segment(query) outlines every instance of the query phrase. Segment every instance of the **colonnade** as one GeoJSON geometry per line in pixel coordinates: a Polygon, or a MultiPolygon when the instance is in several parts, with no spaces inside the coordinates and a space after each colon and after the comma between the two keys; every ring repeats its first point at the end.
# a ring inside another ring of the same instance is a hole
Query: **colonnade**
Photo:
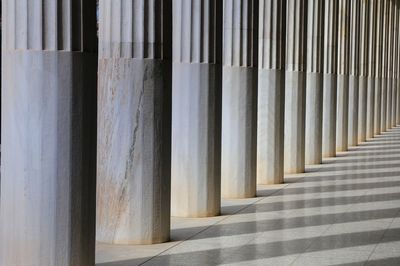
{"type": "Polygon", "coordinates": [[[98,42],[96,38],[96,1],[57,1],[3,0],[1,193],[0,222],[0,265],[94,265],[94,240],[115,244],[150,244],[169,241],[170,216],[203,217],[220,215],[221,198],[243,198],[256,196],[256,184],[278,184],[284,182],[284,173],[304,173],[306,164],[320,164],[325,157],[331,157],[400,124],[400,61],[399,44],[400,1],[396,0],[135,0],[100,0],[98,42]]]}

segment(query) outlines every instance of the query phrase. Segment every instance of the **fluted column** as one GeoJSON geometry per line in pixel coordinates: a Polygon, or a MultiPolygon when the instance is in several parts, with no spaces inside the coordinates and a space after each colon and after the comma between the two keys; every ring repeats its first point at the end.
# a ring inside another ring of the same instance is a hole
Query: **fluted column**
{"type": "Polygon", "coordinates": [[[2,50],[3,69],[2,82],[2,136],[1,169],[0,246],[0,265],[24,266],[29,265],[94,265],[95,259],[96,131],[96,82],[97,60],[96,25],[96,1],[57,1],[3,0],[3,34],[4,40],[2,50]]]}
{"type": "Polygon", "coordinates": [[[400,40],[397,39],[400,37],[400,4],[399,0],[396,0],[396,8],[398,15],[398,19],[397,19],[395,27],[396,27],[398,32],[398,36],[396,39],[396,41],[397,53],[394,60],[394,75],[396,76],[397,82],[397,86],[396,84],[397,90],[397,94],[396,99],[397,97],[396,114],[396,125],[400,125],[400,40]]]}
{"type": "Polygon", "coordinates": [[[368,61],[369,39],[368,25],[369,21],[369,5],[368,1],[361,1],[360,12],[360,49],[359,47],[360,56],[359,60],[360,64],[359,89],[358,122],[358,143],[365,141],[366,139],[367,101],[367,89],[368,67],[368,61]]]}
{"type": "Polygon", "coordinates": [[[256,189],[257,119],[257,37],[257,17],[254,12],[258,11],[258,0],[224,0],[224,17],[223,36],[224,40],[223,59],[223,80],[222,103],[222,146],[221,161],[222,197],[229,198],[238,198],[255,197],[256,189]]]}
{"type": "Polygon", "coordinates": [[[383,16],[384,20],[383,25],[383,43],[386,45],[382,45],[380,52],[382,53],[381,68],[382,73],[381,96],[381,132],[385,132],[387,128],[387,94],[388,74],[387,76],[388,70],[388,51],[389,29],[388,25],[389,21],[389,1],[382,1],[382,4],[384,4],[384,9],[383,16]]]}
{"type": "Polygon", "coordinates": [[[284,149],[284,96],[285,86],[284,82],[285,62],[285,47],[286,1],[276,0],[260,0],[259,5],[259,15],[258,54],[259,58],[258,63],[258,102],[257,147],[257,183],[262,184],[277,184],[283,182],[283,175],[284,165],[283,161],[284,149]]]}
{"type": "Polygon", "coordinates": [[[360,66],[360,46],[361,12],[361,0],[351,0],[350,28],[350,48],[349,55],[350,53],[349,80],[349,108],[348,139],[348,146],[356,146],[358,143],[358,118],[359,114],[358,110],[359,106],[359,88],[360,66]]]}
{"type": "Polygon", "coordinates": [[[134,1],[112,0],[100,0],[99,25],[99,77],[98,100],[97,177],[97,240],[101,242],[124,244],[147,244],[163,242],[169,240],[170,222],[170,173],[171,83],[171,12],[168,1],[158,0],[138,0],[134,1]]]}
{"type": "Polygon", "coordinates": [[[323,66],[324,64],[323,73],[323,129],[322,152],[322,157],[331,157],[336,155],[336,115],[337,93],[337,51],[338,29],[338,6],[339,2],[335,0],[329,0],[325,2],[325,7],[324,38],[324,59],[323,66]]]}
{"type": "Polygon", "coordinates": [[[171,211],[173,216],[200,217],[219,215],[220,210],[221,180],[221,115],[222,39],[222,1],[204,0],[189,1],[185,0],[173,0],[173,54],[172,127],[172,162],[171,176],[172,180],[171,211]]]}
{"type": "Polygon", "coordinates": [[[382,64],[383,60],[382,61],[383,55],[382,57],[384,35],[383,33],[385,30],[386,25],[385,24],[385,19],[386,3],[389,1],[378,1],[377,14],[377,29],[376,36],[377,48],[375,52],[375,58],[376,62],[375,75],[376,76],[375,81],[374,107],[374,135],[379,135],[381,132],[381,116],[382,108],[381,104],[382,98],[382,92],[383,68],[382,64]]]}
{"type": "Polygon", "coordinates": [[[337,100],[336,143],[336,151],[346,151],[348,148],[348,125],[349,91],[349,65],[350,59],[349,55],[350,33],[350,12],[351,2],[347,0],[339,0],[339,15],[338,22],[339,20],[338,33],[338,66],[337,89],[337,100]]]}
{"type": "Polygon", "coordinates": [[[323,89],[323,78],[322,74],[323,68],[323,46],[324,14],[324,0],[308,1],[307,44],[307,65],[306,88],[306,129],[305,152],[305,164],[318,164],[322,162],[322,111],[323,89]]]}
{"type": "Polygon", "coordinates": [[[287,14],[286,23],[287,27],[286,34],[286,61],[285,84],[285,115],[284,158],[284,171],[287,173],[295,173],[304,172],[305,164],[305,101],[306,69],[307,19],[307,0],[287,0],[287,14]]]}
{"type": "Polygon", "coordinates": [[[366,137],[368,139],[374,137],[374,105],[375,87],[376,69],[375,71],[376,63],[376,58],[375,54],[377,42],[376,40],[377,12],[378,3],[381,0],[369,0],[369,14],[370,12],[369,21],[369,26],[368,24],[369,32],[369,47],[368,56],[369,60],[367,86],[367,114],[366,137]]]}
{"type": "Polygon", "coordinates": [[[399,3],[397,0],[395,0],[392,5],[393,5],[394,18],[392,24],[394,37],[393,38],[393,50],[392,63],[390,67],[393,69],[390,71],[392,80],[392,127],[395,127],[397,125],[397,121],[398,117],[397,110],[399,102],[398,101],[399,85],[397,77],[397,72],[398,64],[397,57],[398,59],[398,54],[399,30],[398,32],[399,11],[398,7],[399,3]]]}
{"type": "Polygon", "coordinates": [[[386,125],[387,129],[391,129],[392,127],[392,108],[394,95],[393,82],[393,63],[394,53],[393,55],[394,47],[394,26],[393,28],[395,12],[394,11],[394,1],[388,1],[389,7],[389,20],[388,24],[389,34],[388,44],[389,48],[388,50],[387,73],[387,114],[386,125]]]}
{"type": "Polygon", "coordinates": [[[366,140],[367,126],[367,97],[368,65],[369,45],[368,41],[369,37],[368,27],[369,19],[369,5],[368,1],[361,1],[360,18],[360,76],[358,90],[358,143],[362,142],[366,140]]]}

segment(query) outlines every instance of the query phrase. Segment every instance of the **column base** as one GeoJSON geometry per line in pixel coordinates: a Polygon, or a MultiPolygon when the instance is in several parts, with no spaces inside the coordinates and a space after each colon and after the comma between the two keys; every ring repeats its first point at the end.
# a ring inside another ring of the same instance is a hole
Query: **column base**
{"type": "Polygon", "coordinates": [[[359,78],[358,76],[350,75],[349,78],[349,115],[348,138],[348,146],[357,146],[358,142],[358,127],[359,105],[359,78]]]}
{"type": "Polygon", "coordinates": [[[396,113],[397,105],[397,92],[398,88],[397,79],[392,78],[392,127],[394,127],[396,126],[397,116],[397,111],[396,113]]]}
{"type": "Polygon", "coordinates": [[[305,151],[305,164],[320,164],[322,161],[322,116],[323,84],[323,77],[321,73],[307,73],[306,92],[306,128],[305,151]]]}
{"type": "Polygon", "coordinates": [[[367,77],[365,76],[360,76],[359,79],[359,106],[358,133],[358,143],[360,143],[366,141],[366,125],[367,115],[366,117],[367,109],[367,77]]]}
{"type": "Polygon", "coordinates": [[[256,196],[256,179],[257,129],[257,69],[248,67],[223,66],[223,73],[222,106],[222,142],[221,165],[221,194],[223,198],[247,198],[256,196]]]}
{"type": "Polygon", "coordinates": [[[386,127],[387,129],[391,129],[392,127],[392,78],[387,78],[387,108],[386,112],[387,116],[386,121],[386,127]]]}
{"type": "Polygon", "coordinates": [[[381,109],[382,93],[381,88],[382,82],[382,78],[377,77],[375,80],[375,95],[374,100],[375,104],[374,113],[374,136],[380,135],[381,133],[381,109]]]}
{"type": "Polygon", "coordinates": [[[349,75],[337,75],[337,109],[336,132],[336,151],[339,152],[348,151],[348,123],[349,91],[349,75]]]}
{"type": "Polygon", "coordinates": [[[381,133],[387,131],[387,78],[382,78],[381,93],[381,111],[380,116],[381,116],[380,120],[381,124],[381,133]]]}
{"type": "Polygon", "coordinates": [[[285,71],[285,111],[284,148],[284,173],[301,173],[305,171],[305,99],[306,93],[305,89],[306,75],[303,71],[285,71]]]}
{"type": "Polygon", "coordinates": [[[16,51],[3,53],[3,93],[2,142],[1,166],[0,265],[76,265],[80,266],[95,265],[95,212],[96,182],[96,102],[97,54],[59,51],[16,51]]]}
{"type": "Polygon", "coordinates": [[[112,58],[99,60],[98,140],[97,171],[97,241],[116,244],[150,244],[168,241],[170,233],[170,164],[171,138],[170,134],[171,126],[171,65],[167,62],[155,59],[112,58]]]}
{"type": "Polygon", "coordinates": [[[258,105],[257,148],[257,183],[265,185],[270,184],[278,184],[283,183],[284,176],[283,171],[284,167],[283,163],[284,145],[284,91],[285,89],[284,70],[278,70],[260,69],[258,72],[258,105]]]}
{"type": "Polygon", "coordinates": [[[374,112],[375,106],[374,102],[375,94],[374,88],[375,90],[375,77],[368,77],[367,84],[367,117],[366,134],[366,138],[371,140],[374,136],[374,112]]]}
{"type": "Polygon", "coordinates": [[[171,172],[172,178],[171,210],[172,216],[189,217],[206,217],[219,215],[220,211],[221,183],[221,85],[221,65],[200,63],[173,63],[173,93],[172,124],[172,168],[171,172]]]}
{"type": "Polygon", "coordinates": [[[322,151],[322,155],[324,158],[329,157],[334,157],[336,154],[336,119],[337,111],[336,113],[337,103],[337,74],[323,74],[323,91],[324,89],[323,98],[323,118],[322,151]]]}

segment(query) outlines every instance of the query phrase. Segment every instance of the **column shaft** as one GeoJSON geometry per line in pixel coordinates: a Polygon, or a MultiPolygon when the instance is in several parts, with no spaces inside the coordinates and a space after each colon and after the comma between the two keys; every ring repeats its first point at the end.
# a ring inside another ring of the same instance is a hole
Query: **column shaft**
{"type": "Polygon", "coordinates": [[[97,58],[95,1],[74,1],[69,5],[57,6],[56,2],[4,0],[3,5],[3,34],[4,40],[2,50],[3,67],[2,84],[2,125],[3,129],[2,134],[1,170],[0,243],[0,265],[13,265],[17,266],[34,265],[95,265],[95,210],[96,180],[96,86],[97,58]]]}
{"type": "Polygon", "coordinates": [[[358,118],[359,114],[358,110],[359,106],[359,87],[360,65],[360,39],[361,7],[361,0],[351,0],[350,31],[350,65],[349,69],[350,73],[349,78],[349,113],[348,136],[348,146],[356,146],[358,143],[358,118]]]}
{"type": "Polygon", "coordinates": [[[383,63],[382,57],[384,34],[383,34],[386,26],[384,22],[385,22],[385,5],[387,1],[378,1],[377,18],[377,30],[376,37],[377,47],[375,55],[376,64],[375,75],[376,76],[375,81],[374,110],[374,135],[379,135],[381,132],[381,112],[382,108],[381,104],[382,98],[382,85],[383,75],[382,77],[383,72],[382,61],[383,63]]]}
{"type": "Polygon", "coordinates": [[[305,99],[306,93],[305,89],[306,81],[306,51],[307,37],[306,33],[307,27],[307,0],[287,0],[287,10],[286,53],[285,91],[285,132],[284,141],[285,145],[284,150],[284,171],[287,173],[295,173],[304,172],[305,164],[305,99]]]}
{"type": "Polygon", "coordinates": [[[391,65],[392,70],[390,71],[392,80],[392,91],[393,89],[392,98],[392,127],[395,127],[397,124],[398,114],[397,116],[398,96],[398,86],[399,86],[397,78],[397,72],[398,64],[397,60],[398,54],[398,40],[399,36],[398,27],[399,13],[398,6],[397,8],[398,3],[396,0],[393,4],[394,19],[392,24],[394,37],[393,40],[393,50],[392,54],[393,54],[392,58],[393,58],[391,65]]]}
{"type": "Polygon", "coordinates": [[[368,1],[361,1],[360,14],[360,60],[359,58],[360,66],[359,89],[359,102],[358,110],[359,115],[358,120],[358,143],[362,142],[366,140],[367,103],[367,88],[368,66],[368,61],[369,39],[369,33],[368,29],[369,17],[369,8],[368,1]]]}
{"type": "Polygon", "coordinates": [[[388,89],[387,102],[387,128],[390,129],[392,128],[392,113],[393,99],[395,95],[394,93],[395,91],[393,87],[393,63],[394,53],[393,55],[394,49],[394,27],[393,27],[395,16],[395,11],[394,13],[395,8],[394,1],[389,1],[389,22],[388,26],[389,32],[389,38],[388,43],[389,49],[388,53],[389,53],[387,65],[387,72],[388,86],[387,91],[388,89]]]}
{"type": "Polygon", "coordinates": [[[325,2],[325,11],[324,34],[324,59],[323,66],[324,64],[323,75],[323,124],[322,157],[331,157],[336,155],[336,122],[337,88],[337,51],[338,29],[338,1],[330,0],[325,2]]]}
{"type": "Polygon", "coordinates": [[[318,164],[322,162],[322,111],[323,89],[323,78],[322,74],[323,68],[323,46],[324,14],[324,0],[317,0],[308,2],[307,50],[307,65],[306,88],[306,129],[305,152],[305,164],[318,164]]]}
{"type": "Polygon", "coordinates": [[[256,187],[257,121],[257,41],[256,28],[257,24],[255,12],[258,8],[258,1],[252,0],[224,0],[224,24],[223,33],[224,39],[222,105],[222,144],[221,163],[222,197],[229,198],[237,198],[254,197],[256,193],[256,187]]]}
{"type": "Polygon", "coordinates": [[[169,240],[170,222],[170,183],[171,77],[171,12],[168,1],[158,0],[146,1],[100,0],[100,11],[99,38],[100,50],[99,59],[97,173],[97,241],[121,244],[147,244],[163,242],[169,240]]]}
{"type": "Polygon", "coordinates": [[[400,42],[398,39],[400,36],[400,4],[397,0],[397,4],[395,6],[398,14],[397,19],[395,27],[397,31],[396,46],[397,53],[395,53],[394,66],[394,74],[396,78],[397,82],[396,83],[397,92],[396,99],[397,97],[396,114],[396,125],[400,125],[400,42]]]}
{"type": "Polygon", "coordinates": [[[381,51],[382,55],[381,68],[382,73],[381,96],[381,132],[385,132],[387,129],[387,94],[388,74],[387,76],[388,70],[388,52],[389,30],[388,26],[389,20],[389,6],[388,1],[382,1],[382,4],[384,4],[384,11],[383,16],[384,20],[383,25],[383,43],[386,45],[382,45],[381,51]]]}
{"type": "Polygon", "coordinates": [[[377,9],[379,0],[372,0],[368,2],[369,6],[369,11],[370,15],[369,20],[369,49],[368,53],[369,63],[368,71],[367,88],[367,114],[366,137],[368,139],[374,137],[374,105],[375,87],[376,69],[375,71],[376,63],[376,58],[375,54],[377,42],[376,43],[377,9]]]}
{"type": "Polygon", "coordinates": [[[350,59],[349,54],[350,34],[350,12],[351,2],[347,0],[339,0],[339,15],[338,22],[339,20],[338,33],[338,63],[337,100],[336,143],[336,151],[346,151],[348,148],[348,125],[349,91],[349,67],[350,59]]]}
{"type": "Polygon", "coordinates": [[[173,44],[172,137],[172,163],[171,167],[172,189],[171,199],[172,203],[171,210],[173,216],[201,217],[218,215],[220,211],[221,179],[221,119],[222,55],[222,1],[202,0],[195,1],[175,0],[173,4],[173,44]]]}
{"type": "Polygon", "coordinates": [[[285,45],[286,1],[276,0],[260,0],[259,6],[260,14],[259,18],[258,75],[258,107],[257,152],[257,182],[260,184],[277,184],[283,182],[283,174],[284,166],[283,162],[284,148],[284,95],[285,85],[284,81],[285,55],[285,45]]]}

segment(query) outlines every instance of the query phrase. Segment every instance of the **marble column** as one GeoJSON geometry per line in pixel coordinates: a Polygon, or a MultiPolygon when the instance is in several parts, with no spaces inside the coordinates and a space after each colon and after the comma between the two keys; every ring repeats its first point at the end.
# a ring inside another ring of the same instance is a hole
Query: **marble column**
{"type": "Polygon", "coordinates": [[[382,92],[383,68],[382,64],[383,60],[382,61],[383,41],[383,31],[386,29],[384,24],[385,18],[384,14],[385,10],[385,5],[387,1],[378,1],[377,14],[377,27],[376,38],[377,48],[375,52],[375,56],[376,64],[375,74],[376,78],[375,79],[374,110],[374,135],[379,135],[381,132],[381,114],[382,106],[381,107],[382,96],[381,98],[382,92]]]}
{"type": "Polygon", "coordinates": [[[283,162],[284,148],[284,120],[285,62],[285,45],[286,1],[278,0],[260,0],[259,6],[258,63],[258,96],[257,153],[257,183],[262,184],[277,184],[283,182],[283,174],[284,166],[283,162]]]}
{"type": "Polygon", "coordinates": [[[392,26],[393,28],[393,50],[392,52],[393,56],[392,62],[389,68],[393,68],[389,71],[391,73],[392,85],[392,125],[390,126],[395,127],[397,124],[397,119],[398,113],[397,115],[398,97],[398,85],[399,87],[397,76],[397,72],[398,64],[397,60],[398,54],[398,37],[399,39],[398,24],[399,17],[398,2],[394,0],[393,5],[393,10],[394,14],[392,26]]]}
{"type": "Polygon", "coordinates": [[[322,144],[322,157],[331,157],[336,155],[336,122],[337,88],[337,51],[338,29],[338,1],[334,0],[325,1],[324,41],[323,84],[323,121],[322,144]]]}
{"type": "Polygon", "coordinates": [[[368,61],[369,39],[368,25],[369,19],[369,8],[368,1],[361,1],[360,12],[360,46],[359,50],[360,56],[359,62],[360,62],[359,90],[358,121],[358,143],[364,142],[366,139],[366,125],[367,115],[366,117],[367,109],[367,89],[368,67],[368,61]]]}
{"type": "Polygon", "coordinates": [[[389,11],[388,9],[389,5],[388,1],[381,1],[384,5],[384,12],[383,19],[384,17],[383,26],[383,43],[386,45],[382,45],[380,52],[382,53],[382,58],[381,63],[382,73],[381,96],[381,132],[385,132],[387,129],[387,94],[388,74],[387,76],[388,70],[388,48],[389,30],[388,26],[389,20],[389,11]]]}
{"type": "Polygon", "coordinates": [[[100,0],[99,13],[99,69],[97,163],[97,240],[101,242],[120,244],[149,244],[169,241],[170,221],[170,157],[171,145],[170,141],[171,119],[171,28],[172,24],[170,2],[161,0],[138,0],[134,1],[112,0],[100,0]]]}
{"type": "Polygon", "coordinates": [[[223,58],[222,116],[221,185],[222,198],[241,198],[254,197],[256,193],[257,119],[257,42],[256,28],[258,21],[255,12],[258,8],[258,0],[224,0],[224,8],[223,37],[224,41],[223,58]]]}
{"type": "Polygon", "coordinates": [[[389,24],[388,22],[389,35],[388,44],[389,48],[388,52],[387,71],[387,81],[388,79],[387,90],[387,129],[391,129],[392,127],[392,108],[394,95],[393,82],[393,63],[394,53],[393,55],[394,47],[394,26],[393,28],[394,21],[394,17],[395,15],[394,10],[395,4],[394,6],[394,1],[389,1],[389,24]]]}
{"type": "Polygon", "coordinates": [[[336,132],[336,151],[346,151],[348,148],[348,121],[349,99],[349,65],[350,59],[349,55],[350,33],[350,12],[351,2],[347,0],[339,0],[338,37],[338,65],[337,88],[337,109],[336,132]]]}
{"type": "Polygon", "coordinates": [[[377,9],[379,0],[369,0],[369,11],[370,13],[368,29],[369,27],[369,47],[368,56],[369,60],[367,84],[367,114],[366,137],[368,139],[373,138],[374,134],[374,109],[375,83],[376,73],[375,68],[376,62],[375,54],[377,42],[376,43],[377,9]]]}
{"type": "Polygon", "coordinates": [[[29,265],[95,265],[95,206],[96,184],[96,83],[97,61],[96,20],[96,1],[74,1],[67,5],[58,6],[56,1],[3,0],[3,37],[2,58],[3,62],[2,89],[2,136],[1,169],[0,244],[0,265],[24,266],[29,265]]]}
{"type": "Polygon", "coordinates": [[[400,124],[400,42],[398,39],[400,36],[400,1],[396,0],[396,8],[398,16],[395,27],[397,28],[397,32],[396,44],[397,52],[396,56],[394,60],[394,75],[396,76],[397,82],[396,81],[397,94],[396,99],[397,97],[396,112],[396,126],[400,124]]]}
{"type": "Polygon", "coordinates": [[[307,44],[307,65],[306,88],[306,128],[305,151],[305,164],[320,164],[322,161],[322,111],[323,89],[323,78],[322,74],[323,68],[323,46],[324,14],[324,6],[325,0],[308,1],[307,44]]]}
{"type": "Polygon", "coordinates": [[[202,0],[193,1],[181,0],[173,0],[173,61],[172,104],[172,155],[171,176],[172,182],[171,205],[172,216],[197,217],[214,216],[220,214],[221,178],[221,111],[222,69],[222,1],[202,0]]]}
{"type": "Polygon", "coordinates": [[[348,135],[348,146],[356,146],[358,143],[358,118],[359,114],[358,110],[359,106],[359,87],[360,65],[360,39],[361,7],[361,0],[352,0],[351,3],[350,28],[350,47],[349,86],[349,102],[348,135]]]}
{"type": "Polygon", "coordinates": [[[305,166],[305,106],[306,92],[305,88],[306,82],[306,69],[307,19],[307,0],[287,0],[286,35],[286,49],[285,94],[285,103],[284,158],[284,171],[287,173],[299,173],[304,172],[305,166]]]}

